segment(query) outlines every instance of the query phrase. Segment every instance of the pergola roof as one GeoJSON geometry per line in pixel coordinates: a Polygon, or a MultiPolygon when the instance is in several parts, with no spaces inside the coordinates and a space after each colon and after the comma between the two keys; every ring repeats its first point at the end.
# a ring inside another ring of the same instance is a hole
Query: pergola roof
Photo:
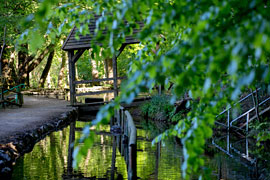
{"type": "MultiPolygon", "coordinates": [[[[89,24],[88,26],[90,34],[84,35],[86,36],[80,35],[79,36],[80,39],[78,40],[75,38],[76,32],[79,30],[75,27],[73,28],[67,38],[62,47],[62,49],[66,51],[73,50],[83,49],[87,49],[91,48],[91,42],[94,38],[95,31],[96,27],[96,22],[100,16],[95,15],[93,19],[91,19],[89,24]]],[[[125,42],[122,44],[132,44],[139,43],[139,41],[138,40],[134,38],[134,35],[139,32],[144,25],[143,22],[137,22],[140,27],[139,29],[133,29],[133,35],[131,36],[126,36],[125,42]]],[[[103,34],[107,33],[105,32],[107,31],[103,31],[103,34]]],[[[96,44],[100,44],[99,42],[95,42],[96,44]]],[[[126,22],[125,22],[126,24],[128,23],[126,22]]]]}

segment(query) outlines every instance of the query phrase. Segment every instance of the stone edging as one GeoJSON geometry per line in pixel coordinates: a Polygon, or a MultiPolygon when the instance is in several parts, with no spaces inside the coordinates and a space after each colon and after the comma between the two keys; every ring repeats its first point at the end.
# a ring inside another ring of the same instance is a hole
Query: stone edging
{"type": "Polygon", "coordinates": [[[17,159],[22,156],[26,153],[31,152],[35,144],[44,138],[49,134],[53,132],[61,129],[69,125],[72,121],[76,120],[77,115],[78,117],[78,112],[75,108],[70,111],[64,113],[59,116],[61,117],[56,117],[52,120],[37,128],[33,130],[27,131],[22,134],[16,136],[12,139],[11,139],[9,143],[5,144],[0,144],[0,179],[10,179],[12,174],[13,169],[13,165],[15,165],[17,159]]]}

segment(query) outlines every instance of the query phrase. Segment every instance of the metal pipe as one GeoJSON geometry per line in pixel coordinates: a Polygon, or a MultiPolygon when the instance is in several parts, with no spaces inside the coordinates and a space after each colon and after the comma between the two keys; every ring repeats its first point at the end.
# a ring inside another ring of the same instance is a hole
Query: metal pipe
{"type": "Polygon", "coordinates": [[[248,133],[248,129],[249,119],[249,112],[247,115],[246,122],[247,120],[246,125],[246,130],[248,133]]]}
{"type": "Polygon", "coordinates": [[[227,117],[227,128],[229,131],[230,127],[230,110],[228,110],[227,117]]]}

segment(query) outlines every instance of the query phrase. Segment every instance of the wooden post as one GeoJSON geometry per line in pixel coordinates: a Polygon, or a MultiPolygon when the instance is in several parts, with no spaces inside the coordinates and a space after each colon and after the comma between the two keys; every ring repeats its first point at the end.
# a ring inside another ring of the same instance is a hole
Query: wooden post
{"type": "Polygon", "coordinates": [[[118,50],[117,54],[114,54],[112,59],[113,67],[113,71],[114,87],[114,97],[115,99],[118,95],[118,91],[117,80],[118,80],[117,73],[117,57],[120,56],[120,55],[126,46],[126,44],[122,44],[119,50],[118,50]]]}
{"type": "MultiPolygon", "coordinates": [[[[0,94],[1,92],[0,98],[0,102],[2,103],[0,103],[2,108],[5,108],[4,95],[4,90],[2,85],[0,88],[0,94]]],[[[1,82],[0,81],[0,83],[1,83],[1,82]]]]}
{"type": "Polygon", "coordinates": [[[117,58],[115,54],[112,59],[113,63],[113,79],[114,83],[113,81],[114,85],[114,97],[115,99],[118,95],[118,91],[117,78],[117,58]]]}
{"type": "Polygon", "coordinates": [[[128,172],[128,180],[136,180],[137,178],[137,170],[136,172],[137,166],[136,160],[137,156],[137,149],[136,144],[133,144],[129,145],[129,157],[128,172]]]}
{"type": "Polygon", "coordinates": [[[156,156],[155,161],[156,159],[155,164],[155,176],[157,180],[158,178],[158,172],[160,159],[161,149],[161,142],[158,142],[156,145],[156,156]]]}
{"type": "Polygon", "coordinates": [[[70,104],[73,105],[76,103],[75,90],[75,83],[74,85],[75,79],[75,62],[72,60],[74,55],[74,51],[72,50],[70,51],[68,51],[69,65],[69,76],[70,92],[70,104]]]}
{"type": "MultiPolygon", "coordinates": [[[[113,63],[113,76],[114,92],[114,100],[118,95],[118,86],[117,79],[118,81],[117,74],[117,57],[115,54],[112,59],[113,63]]],[[[114,117],[114,123],[116,119],[117,125],[119,125],[118,123],[120,120],[119,111],[117,110],[116,109],[114,115],[115,119],[114,117]]]]}
{"type": "Polygon", "coordinates": [[[17,87],[19,88],[19,104],[23,105],[22,104],[24,103],[22,91],[22,86],[17,87]]]}

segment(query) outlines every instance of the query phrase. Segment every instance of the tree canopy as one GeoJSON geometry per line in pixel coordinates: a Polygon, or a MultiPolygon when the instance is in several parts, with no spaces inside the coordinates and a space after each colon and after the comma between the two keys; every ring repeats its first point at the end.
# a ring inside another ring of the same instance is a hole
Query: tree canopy
{"type": "MultiPolygon", "coordinates": [[[[268,84],[270,79],[269,64],[270,38],[270,16],[269,12],[270,6],[269,1],[259,0],[245,0],[240,2],[235,0],[210,1],[206,0],[191,1],[165,0],[146,0],[142,1],[132,0],[100,0],[96,1],[86,0],[75,0],[70,3],[54,0],[44,0],[35,14],[29,16],[27,20],[35,22],[33,27],[22,35],[25,40],[36,37],[29,42],[32,49],[38,49],[37,42],[42,42],[48,37],[50,42],[75,24],[82,34],[88,34],[87,22],[96,14],[101,15],[97,23],[96,38],[109,48],[101,53],[107,57],[112,56],[118,49],[126,36],[132,34],[132,28],[138,28],[136,21],[143,21],[145,25],[142,30],[137,36],[141,43],[143,48],[137,52],[136,60],[131,66],[128,80],[121,90],[120,96],[113,102],[103,107],[91,125],[95,125],[109,122],[110,118],[121,102],[131,103],[138,93],[151,89],[156,84],[165,84],[174,83],[171,104],[186,93],[197,102],[191,101],[187,105],[192,109],[188,114],[187,118],[180,120],[176,126],[156,138],[157,141],[168,135],[174,135],[182,138],[184,154],[184,162],[182,166],[183,176],[188,179],[193,172],[205,173],[203,155],[206,139],[211,137],[216,115],[227,105],[237,100],[241,92],[248,88],[255,88],[259,83],[268,84]],[[99,36],[106,27],[107,33],[104,39],[99,36]],[[45,34],[37,38],[36,35],[41,33],[45,34]],[[123,21],[128,21],[127,26],[123,21]]],[[[84,130],[84,136],[79,140],[85,144],[75,150],[76,161],[81,159],[93,142],[93,134],[87,125],[84,130]]],[[[93,53],[99,53],[101,47],[92,43],[93,53]]]]}

